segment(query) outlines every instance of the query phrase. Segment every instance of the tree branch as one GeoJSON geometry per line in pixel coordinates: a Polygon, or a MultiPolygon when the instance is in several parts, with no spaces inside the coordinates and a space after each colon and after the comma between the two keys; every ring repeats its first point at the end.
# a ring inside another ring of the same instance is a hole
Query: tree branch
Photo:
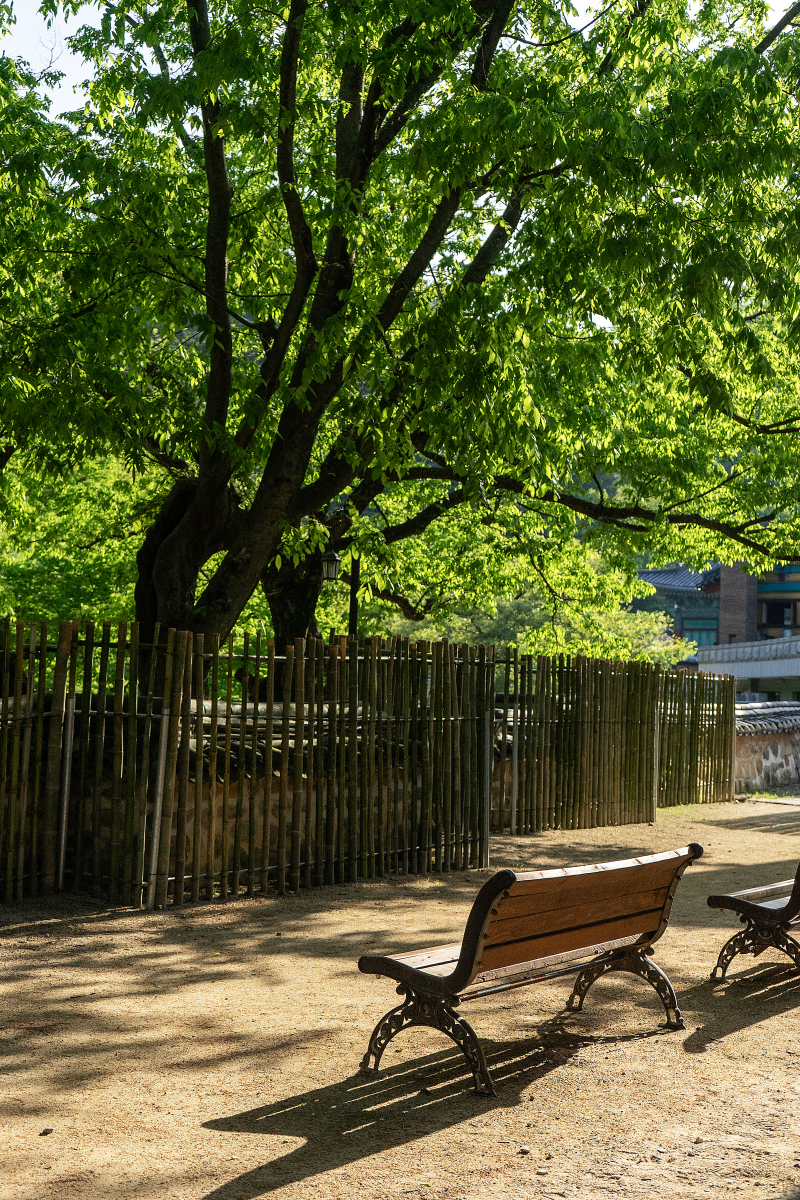
{"type": "Polygon", "coordinates": [[[800,13],[800,0],[791,6],[783,16],[754,48],[754,52],[759,55],[763,54],[774,42],[785,28],[791,24],[800,13]]]}
{"type": "Polygon", "coordinates": [[[298,275],[314,277],[318,268],[313,246],[313,237],[297,189],[294,162],[294,137],[296,114],[296,91],[299,50],[308,0],[292,0],[281,53],[279,96],[279,130],[277,142],[276,164],[279,182],[292,240],[298,275]]]}
{"type": "MultiPolygon", "coordinates": [[[[227,300],[227,259],[232,193],[226,166],[224,140],[218,127],[221,111],[219,99],[210,99],[206,92],[201,101],[204,160],[208,189],[208,216],[206,233],[205,262],[206,311],[214,326],[214,335],[211,349],[204,420],[209,431],[226,424],[230,398],[232,367],[232,335],[227,300]]],[[[207,0],[186,0],[192,47],[195,61],[210,48],[211,36],[207,0]]],[[[213,453],[210,441],[204,441],[200,449],[200,469],[209,464],[213,453]]]]}
{"type": "MultiPolygon", "coordinates": [[[[631,29],[636,20],[645,13],[653,0],[635,0],[632,10],[627,19],[627,27],[620,40],[625,41],[629,37],[631,29]]],[[[598,76],[602,76],[611,72],[616,64],[620,51],[621,50],[609,50],[598,70],[598,76]]]]}
{"type": "MultiPolygon", "coordinates": [[[[418,622],[424,621],[431,611],[434,601],[432,597],[425,601],[422,606],[416,605],[407,597],[400,593],[384,589],[377,589],[373,587],[372,592],[373,596],[396,605],[406,619],[418,622]]],[[[350,585],[352,577],[349,573],[343,571],[338,578],[344,583],[350,585]]]]}

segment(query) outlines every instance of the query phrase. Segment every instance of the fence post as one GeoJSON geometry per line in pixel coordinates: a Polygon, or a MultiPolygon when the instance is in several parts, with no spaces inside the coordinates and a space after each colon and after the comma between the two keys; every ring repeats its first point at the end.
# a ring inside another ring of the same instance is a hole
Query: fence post
{"type": "Polygon", "coordinates": [[[510,835],[515,836],[517,831],[518,792],[519,774],[519,747],[518,743],[519,725],[519,665],[518,648],[514,647],[512,685],[513,691],[512,746],[512,770],[510,816],[510,835]]]}
{"type": "Polygon", "coordinates": [[[658,805],[660,758],[661,712],[661,698],[662,694],[660,669],[656,666],[654,686],[654,695],[655,701],[654,705],[653,742],[653,752],[654,756],[653,769],[652,812],[652,818],[654,825],[657,817],[658,805]]]}
{"type": "MultiPolygon", "coordinates": [[[[156,876],[158,861],[167,751],[167,744],[170,721],[170,705],[174,656],[175,629],[168,629],[166,652],[166,668],[161,716],[158,759],[151,833],[151,849],[147,888],[146,911],[153,911],[155,903],[156,876]]],[[[153,645],[153,656],[158,654],[158,646],[153,645]]]]}
{"type": "Polygon", "coordinates": [[[60,622],[54,677],[48,746],[44,820],[41,837],[42,847],[42,892],[51,894],[56,885],[59,812],[62,756],[62,741],[65,699],[70,652],[73,634],[72,622],[60,622]]]}
{"type": "Polygon", "coordinates": [[[62,770],[61,795],[59,809],[58,855],[56,887],[59,892],[64,891],[64,881],[71,781],[72,757],[74,738],[76,676],[79,624],[77,620],[72,622],[70,646],[69,677],[65,714],[64,747],[62,757],[62,770]]]}
{"type": "Polygon", "coordinates": [[[490,861],[490,841],[492,788],[491,783],[493,752],[493,740],[492,735],[494,711],[494,665],[493,658],[486,654],[485,648],[481,647],[482,685],[484,714],[483,793],[483,810],[481,827],[480,867],[488,870],[490,861]]]}

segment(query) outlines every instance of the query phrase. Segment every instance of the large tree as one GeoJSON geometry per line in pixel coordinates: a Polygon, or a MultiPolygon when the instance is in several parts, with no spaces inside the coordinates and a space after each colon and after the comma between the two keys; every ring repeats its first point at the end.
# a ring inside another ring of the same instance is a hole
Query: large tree
{"type": "Polygon", "coordinates": [[[93,181],[77,221],[79,243],[92,246],[91,271],[80,278],[89,303],[107,294],[128,299],[115,350],[131,369],[101,383],[109,411],[125,416],[118,392],[138,394],[137,417],[127,431],[175,480],[138,554],[137,615],[142,620],[226,635],[259,584],[266,591],[279,639],[306,632],[319,594],[321,549],[400,544],[462,505],[505,520],[543,544],[562,517],[618,529],[621,546],[645,538],[664,550],[677,532],[700,553],[730,537],[741,555],[784,551],[794,528],[798,482],[792,418],[794,267],[787,259],[796,201],[791,169],[796,139],[794,108],[783,81],[794,73],[793,10],[768,34],[759,25],[761,11],[709,2],[693,20],[675,0],[618,0],[574,30],[568,6],[479,0],[408,6],[351,0],[314,6],[295,0],[280,12],[239,0],[109,4],[103,29],[83,31],[76,43],[94,64],[89,105],[72,120],[87,146],[84,179],[93,181]]]}

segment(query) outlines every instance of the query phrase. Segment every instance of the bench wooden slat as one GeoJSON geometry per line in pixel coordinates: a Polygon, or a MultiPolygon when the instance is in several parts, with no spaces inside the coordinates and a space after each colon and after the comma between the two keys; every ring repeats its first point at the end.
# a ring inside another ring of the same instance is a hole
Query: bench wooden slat
{"type": "MultiPolygon", "coordinates": [[[[638,935],[629,935],[623,938],[606,941],[600,944],[543,957],[539,957],[526,963],[520,963],[484,971],[477,975],[470,986],[476,986],[492,980],[512,979],[570,962],[579,962],[590,958],[609,950],[619,949],[635,945],[639,940],[638,935]]],[[[465,999],[469,997],[469,990],[463,994],[465,999]]]]}
{"type": "Polygon", "coordinates": [[[497,967],[531,960],[565,951],[591,946],[632,934],[641,934],[646,941],[656,932],[661,921],[662,911],[660,907],[650,913],[640,913],[611,920],[595,922],[584,926],[552,933],[544,932],[536,936],[509,943],[483,948],[478,966],[478,972],[497,967]]]}
{"type": "Polygon", "coordinates": [[[522,913],[539,911],[535,906],[538,899],[550,908],[550,901],[558,897],[553,907],[589,896],[593,899],[664,886],[668,887],[675,875],[675,859],[648,864],[636,864],[629,867],[594,873],[592,879],[587,879],[588,872],[580,874],[570,874],[554,872],[545,878],[542,872],[534,879],[523,881],[519,879],[508,891],[507,897],[502,900],[504,908],[522,913]]]}
{"type": "Polygon", "coordinates": [[[497,913],[486,932],[484,946],[514,941],[539,928],[549,933],[606,919],[617,918],[662,909],[668,893],[668,887],[654,889],[602,899],[588,903],[565,905],[563,902],[531,914],[515,914],[509,918],[505,917],[510,906],[507,902],[501,903],[497,913]]]}
{"type": "Polygon", "coordinates": [[[792,893],[794,885],[794,878],[776,884],[758,888],[754,888],[726,894],[729,898],[744,899],[750,902],[759,902],[762,898],[787,897],[792,893]]]}
{"type": "Polygon", "coordinates": [[[443,946],[391,956],[392,961],[400,962],[418,969],[430,971],[435,967],[446,965],[451,971],[458,960],[461,948],[461,943],[456,943],[443,946]]]}

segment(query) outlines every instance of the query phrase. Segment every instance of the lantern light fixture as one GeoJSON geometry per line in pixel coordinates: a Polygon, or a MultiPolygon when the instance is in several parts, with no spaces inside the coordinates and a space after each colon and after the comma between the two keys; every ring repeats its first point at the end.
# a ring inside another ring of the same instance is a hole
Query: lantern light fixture
{"type": "Polygon", "coordinates": [[[323,579],[326,581],[335,582],[338,578],[341,560],[339,555],[334,550],[330,549],[321,556],[323,579]]]}

